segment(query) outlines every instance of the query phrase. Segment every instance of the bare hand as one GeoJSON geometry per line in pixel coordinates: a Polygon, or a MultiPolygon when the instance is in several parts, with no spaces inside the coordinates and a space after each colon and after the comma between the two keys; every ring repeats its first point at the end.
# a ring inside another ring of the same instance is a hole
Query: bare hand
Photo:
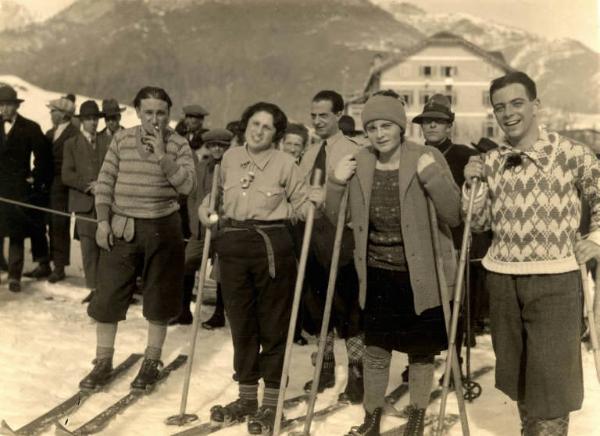
{"type": "Polygon", "coordinates": [[[308,191],[308,198],[317,208],[321,206],[323,204],[325,197],[325,189],[321,186],[311,186],[308,191]]]}
{"type": "Polygon", "coordinates": [[[578,263],[581,264],[585,264],[589,260],[593,258],[600,258],[600,245],[597,244],[589,240],[580,240],[576,242],[574,249],[574,253],[578,263]]]}
{"type": "Polygon", "coordinates": [[[471,156],[467,164],[464,169],[464,175],[467,185],[470,186],[471,181],[474,177],[482,180],[484,176],[484,164],[482,158],[479,156],[471,156]]]}
{"type": "Polygon", "coordinates": [[[201,205],[198,209],[198,217],[203,226],[207,227],[211,227],[217,223],[219,219],[219,217],[215,212],[211,212],[206,206],[201,205]]]}
{"type": "Polygon", "coordinates": [[[163,138],[163,134],[161,130],[157,127],[155,131],[151,133],[146,133],[142,138],[142,142],[145,147],[147,152],[155,154],[158,159],[160,159],[165,155],[166,151],[166,146],[163,138]]]}
{"type": "Polygon", "coordinates": [[[334,171],[334,177],[338,180],[343,182],[347,182],[354,174],[356,170],[357,166],[356,160],[352,154],[350,154],[343,157],[339,162],[334,171]]]}
{"type": "Polygon", "coordinates": [[[102,221],[98,223],[96,234],[96,242],[98,246],[108,251],[110,251],[114,243],[114,237],[109,221],[102,221]]]}

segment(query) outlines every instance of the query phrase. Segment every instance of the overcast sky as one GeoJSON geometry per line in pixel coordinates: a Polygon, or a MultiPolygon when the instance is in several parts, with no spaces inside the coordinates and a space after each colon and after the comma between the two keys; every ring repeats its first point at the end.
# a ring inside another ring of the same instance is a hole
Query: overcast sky
{"type": "MultiPolygon", "coordinates": [[[[429,12],[465,12],[502,23],[518,27],[552,38],[570,37],[579,40],[600,53],[600,0],[412,0],[413,4],[417,5],[429,12]]],[[[16,0],[31,9],[34,14],[41,18],[45,18],[57,12],[75,0],[16,0]]],[[[399,0],[377,0],[378,2],[385,1],[401,1],[399,0]]]]}

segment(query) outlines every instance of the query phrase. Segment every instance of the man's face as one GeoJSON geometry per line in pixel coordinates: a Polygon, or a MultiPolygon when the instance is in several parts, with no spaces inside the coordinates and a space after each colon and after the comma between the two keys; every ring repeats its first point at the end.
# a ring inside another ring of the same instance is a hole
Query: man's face
{"type": "Polygon", "coordinates": [[[51,109],[50,112],[51,121],[53,125],[55,127],[62,123],[64,119],[64,113],[56,109],[51,109]]]}
{"type": "Polygon", "coordinates": [[[204,117],[200,116],[200,117],[188,115],[184,118],[184,123],[186,127],[188,132],[194,132],[203,127],[204,117]]]}
{"type": "Polygon", "coordinates": [[[525,137],[530,134],[537,133],[537,113],[539,109],[539,100],[535,99],[531,100],[527,94],[526,88],[521,84],[515,83],[506,86],[497,90],[492,94],[491,99],[495,116],[498,124],[512,144],[516,145],[525,137]]]}
{"type": "Polygon", "coordinates": [[[452,124],[446,120],[433,118],[424,118],[421,127],[425,139],[428,144],[440,144],[449,137],[451,132],[452,124]]]}
{"type": "Polygon", "coordinates": [[[136,108],[136,113],[142,124],[143,129],[148,133],[154,134],[158,130],[164,131],[168,125],[170,111],[167,103],[163,100],[152,98],[148,98],[141,100],[139,107],[136,108]]]}
{"type": "Polygon", "coordinates": [[[105,123],[107,127],[110,131],[114,133],[118,130],[121,118],[121,114],[114,114],[116,115],[111,115],[106,117],[105,119],[105,123]]]}
{"type": "Polygon", "coordinates": [[[289,133],[284,136],[282,144],[283,151],[292,154],[296,159],[301,156],[304,150],[304,144],[303,139],[300,135],[289,133]]]}
{"type": "Polygon", "coordinates": [[[3,119],[12,119],[15,115],[18,109],[19,105],[19,103],[15,102],[0,102],[0,115],[1,115],[3,119]]]}
{"type": "Polygon", "coordinates": [[[211,157],[215,160],[219,161],[222,159],[223,155],[225,152],[229,147],[229,146],[230,145],[217,142],[213,142],[206,145],[209,151],[211,157]]]}
{"type": "Polygon", "coordinates": [[[92,135],[96,134],[99,118],[94,116],[89,116],[91,117],[81,117],[81,125],[84,130],[88,133],[92,135]]]}
{"type": "Polygon", "coordinates": [[[334,135],[338,132],[338,121],[342,114],[333,112],[333,105],[331,101],[327,100],[319,100],[317,101],[313,101],[311,105],[311,120],[316,133],[321,139],[326,139],[334,135]]]}

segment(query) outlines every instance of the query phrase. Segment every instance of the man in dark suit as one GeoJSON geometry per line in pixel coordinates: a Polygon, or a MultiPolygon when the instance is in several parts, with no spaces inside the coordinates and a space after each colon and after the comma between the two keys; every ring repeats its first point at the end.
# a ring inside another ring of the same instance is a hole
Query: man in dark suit
{"type": "MultiPolygon", "coordinates": [[[[52,143],[52,151],[54,163],[54,176],[50,192],[50,205],[53,210],[68,212],[68,188],[63,182],[61,177],[64,145],[68,139],[79,134],[79,129],[71,122],[75,109],[74,103],[69,99],[62,97],[52,101],[48,104],[53,126],[46,134],[48,138],[52,143]]],[[[50,218],[50,253],[54,268],[48,279],[51,284],[65,279],[65,268],[70,262],[70,219],[53,213],[50,218]]]]}
{"type": "MultiPolygon", "coordinates": [[[[50,146],[37,123],[23,117],[17,112],[21,102],[13,88],[5,84],[0,84],[0,197],[28,203],[35,203],[46,196],[52,179],[52,158],[50,146]],[[32,153],[34,158],[32,167],[32,153]]],[[[14,292],[19,292],[24,259],[24,239],[29,236],[43,234],[44,216],[34,211],[0,201],[0,236],[9,238],[9,256],[8,261],[9,289],[14,292]]],[[[41,261],[48,255],[46,248],[38,246],[34,254],[34,260],[41,261]]]]}
{"type": "Polygon", "coordinates": [[[104,117],[106,127],[99,132],[98,133],[99,136],[107,137],[109,142],[111,141],[115,133],[123,129],[124,127],[120,125],[121,117],[121,113],[125,111],[126,107],[120,107],[116,99],[111,98],[102,100],[102,113],[104,117]]]}
{"type": "MultiPolygon", "coordinates": [[[[94,197],[96,181],[111,139],[106,135],[97,134],[98,121],[103,115],[94,101],[90,100],[82,102],[78,116],[82,130],[76,135],[66,140],[64,146],[62,169],[62,181],[69,189],[68,211],[78,215],[96,219],[94,197]]],[[[80,241],[86,285],[91,292],[82,302],[90,302],[96,287],[96,276],[100,250],[95,241],[95,236],[97,225],[91,221],[77,220],[75,224],[76,236],[80,241]]]]}

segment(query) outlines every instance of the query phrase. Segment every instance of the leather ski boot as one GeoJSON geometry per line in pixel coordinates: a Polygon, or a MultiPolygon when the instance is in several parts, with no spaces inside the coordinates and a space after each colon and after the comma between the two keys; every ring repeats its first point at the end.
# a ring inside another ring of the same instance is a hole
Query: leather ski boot
{"type": "MultiPolygon", "coordinates": [[[[276,408],[271,406],[261,406],[248,420],[247,428],[249,434],[260,435],[268,435],[272,433],[274,425],[276,410],[276,408]]],[[[282,417],[283,422],[284,417],[282,417]]]]}
{"type": "Polygon", "coordinates": [[[364,394],[363,373],[362,363],[350,363],[348,367],[348,381],[345,390],[339,395],[338,400],[340,402],[352,404],[358,404],[362,403],[364,394]]]}
{"type": "Polygon", "coordinates": [[[373,413],[369,413],[365,411],[365,416],[363,424],[359,426],[353,426],[349,432],[346,436],[380,436],[380,422],[383,411],[383,408],[376,408],[373,413]]]}
{"type": "Polygon", "coordinates": [[[132,389],[148,390],[152,389],[158,378],[160,371],[163,365],[160,360],[144,358],[142,365],[137,375],[130,385],[132,389]]]}
{"type": "Polygon", "coordinates": [[[106,384],[109,379],[113,369],[112,358],[104,358],[100,359],[94,359],[92,362],[94,366],[91,372],[82,379],[79,384],[79,388],[83,390],[94,390],[106,384]]]}
{"type": "MultiPolygon", "coordinates": [[[[323,360],[323,366],[322,366],[319,380],[318,393],[322,393],[325,389],[334,387],[335,383],[335,359],[323,360]]],[[[309,393],[312,388],[312,380],[305,383],[304,388],[305,392],[309,393]]],[[[311,358],[314,367],[316,362],[317,353],[312,353],[311,358]]]]}
{"type": "Polygon", "coordinates": [[[408,419],[403,435],[404,436],[423,436],[424,432],[424,422],[426,409],[422,408],[418,408],[412,405],[410,405],[408,412],[409,412],[408,419]]]}
{"type": "Polygon", "coordinates": [[[213,406],[210,410],[210,417],[211,421],[219,424],[237,422],[243,422],[247,417],[256,413],[258,406],[257,400],[246,400],[239,398],[234,401],[224,406],[218,405],[213,406]]]}

